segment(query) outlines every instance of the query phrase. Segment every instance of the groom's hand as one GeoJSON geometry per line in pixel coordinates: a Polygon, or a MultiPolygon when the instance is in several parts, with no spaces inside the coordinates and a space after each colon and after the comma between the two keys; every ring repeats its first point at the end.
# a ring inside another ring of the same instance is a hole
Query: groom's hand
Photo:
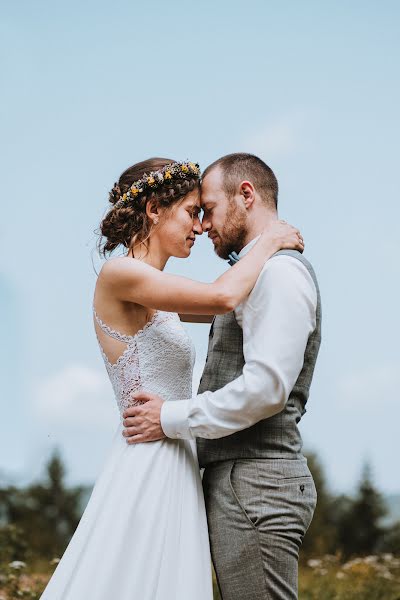
{"type": "Polygon", "coordinates": [[[164,401],[162,398],[157,395],[143,392],[133,394],[133,399],[137,401],[144,402],[144,404],[130,407],[124,411],[123,416],[124,417],[123,424],[125,427],[123,434],[128,444],[132,444],[159,440],[167,437],[164,433],[161,427],[160,420],[161,407],[164,401]]]}

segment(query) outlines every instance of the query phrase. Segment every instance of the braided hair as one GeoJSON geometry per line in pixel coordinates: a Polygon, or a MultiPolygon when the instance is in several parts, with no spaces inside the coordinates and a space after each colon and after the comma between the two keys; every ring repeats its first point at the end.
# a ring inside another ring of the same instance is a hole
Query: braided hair
{"type": "Polygon", "coordinates": [[[136,241],[146,242],[150,235],[152,224],[146,213],[146,206],[149,201],[155,202],[159,206],[167,209],[182,199],[190,192],[200,186],[199,179],[194,175],[161,186],[153,190],[149,189],[131,202],[121,206],[121,198],[127,192],[134,182],[142,178],[145,173],[159,170],[168,165],[175,162],[171,159],[161,158],[151,158],[133,165],[124,171],[109,193],[109,201],[112,205],[101,222],[100,227],[101,237],[99,243],[99,253],[105,257],[121,245],[129,250],[136,241]]]}

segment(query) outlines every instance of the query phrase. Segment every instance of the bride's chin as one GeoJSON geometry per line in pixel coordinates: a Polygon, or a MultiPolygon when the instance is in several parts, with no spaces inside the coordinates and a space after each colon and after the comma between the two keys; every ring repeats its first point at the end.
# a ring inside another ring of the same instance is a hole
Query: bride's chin
{"type": "Polygon", "coordinates": [[[191,252],[191,248],[186,248],[188,247],[184,248],[183,247],[182,251],[173,255],[176,258],[187,258],[190,256],[191,252]]]}

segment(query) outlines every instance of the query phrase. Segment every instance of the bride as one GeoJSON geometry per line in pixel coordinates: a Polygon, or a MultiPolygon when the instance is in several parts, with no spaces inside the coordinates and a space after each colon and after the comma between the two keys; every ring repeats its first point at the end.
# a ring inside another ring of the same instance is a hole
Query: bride
{"type": "MultiPolygon", "coordinates": [[[[101,224],[102,241],[101,250],[104,256],[121,246],[126,248],[125,255],[110,259],[103,265],[96,284],[93,305],[94,326],[105,365],[113,387],[120,414],[132,403],[132,395],[141,390],[162,395],[167,401],[190,398],[194,355],[194,348],[182,325],[178,312],[186,319],[205,321],[204,315],[222,314],[233,310],[251,291],[266,260],[281,248],[304,249],[296,228],[279,221],[266,228],[255,246],[234,266],[212,283],[208,284],[162,272],[170,256],[187,258],[202,228],[200,220],[200,172],[197,164],[153,157],[125,170],[110,193],[111,206],[101,224]]],[[[122,417],[107,458],[80,522],[41,598],[47,600],[212,600],[211,562],[204,501],[195,445],[190,441],[166,439],[144,444],[127,445],[122,435],[122,417]]]]}

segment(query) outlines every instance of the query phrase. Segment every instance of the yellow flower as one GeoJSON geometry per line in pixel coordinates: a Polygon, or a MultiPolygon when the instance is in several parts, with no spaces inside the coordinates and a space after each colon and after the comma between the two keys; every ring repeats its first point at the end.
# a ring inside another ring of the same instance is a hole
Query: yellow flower
{"type": "Polygon", "coordinates": [[[127,199],[127,195],[125,192],[122,197],[123,200],[125,201],[127,199]]]}
{"type": "Polygon", "coordinates": [[[170,171],[166,171],[166,173],[164,175],[164,179],[167,179],[168,180],[172,178],[171,172],[170,171]]]}
{"type": "Polygon", "coordinates": [[[188,167],[186,165],[182,165],[181,168],[182,171],[186,173],[189,171],[188,167]]]}
{"type": "Polygon", "coordinates": [[[131,189],[132,194],[135,196],[137,196],[139,192],[139,191],[136,187],[132,186],[131,189]]]}
{"type": "Polygon", "coordinates": [[[150,177],[147,179],[147,183],[150,185],[152,185],[156,182],[155,181],[154,177],[150,177]]]}

